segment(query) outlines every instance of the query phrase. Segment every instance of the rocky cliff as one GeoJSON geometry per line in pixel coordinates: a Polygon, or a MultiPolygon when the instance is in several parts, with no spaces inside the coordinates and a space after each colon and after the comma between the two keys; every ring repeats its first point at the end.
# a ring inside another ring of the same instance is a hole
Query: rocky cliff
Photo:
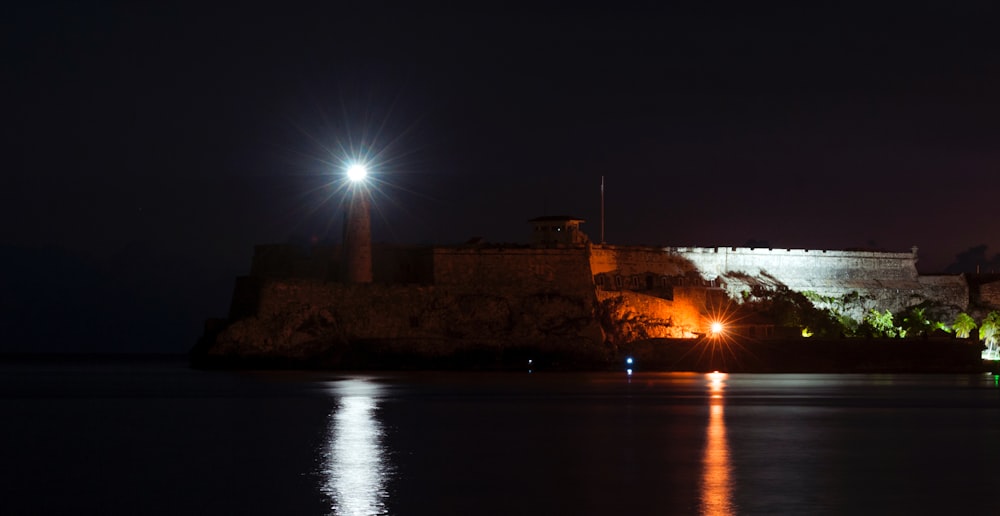
{"type": "Polygon", "coordinates": [[[604,332],[600,326],[599,306],[592,291],[565,293],[543,289],[503,288],[484,289],[479,287],[363,284],[352,285],[304,280],[265,280],[259,285],[257,307],[253,313],[232,322],[202,346],[201,354],[209,360],[279,360],[335,367],[366,367],[377,363],[397,367],[420,366],[436,359],[442,364],[463,355],[486,363],[509,360],[507,355],[528,353],[531,349],[542,353],[571,355],[580,360],[599,362],[608,359],[604,332]]]}

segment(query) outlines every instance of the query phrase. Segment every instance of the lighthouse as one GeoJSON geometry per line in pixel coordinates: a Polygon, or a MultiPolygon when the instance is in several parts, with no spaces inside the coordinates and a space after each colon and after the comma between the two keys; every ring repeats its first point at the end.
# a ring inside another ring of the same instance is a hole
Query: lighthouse
{"type": "Polygon", "coordinates": [[[353,164],[347,170],[347,176],[349,180],[344,220],[343,243],[344,269],[344,281],[349,284],[372,283],[372,249],[371,238],[370,193],[366,185],[366,180],[368,173],[367,168],[361,164],[353,164]]]}

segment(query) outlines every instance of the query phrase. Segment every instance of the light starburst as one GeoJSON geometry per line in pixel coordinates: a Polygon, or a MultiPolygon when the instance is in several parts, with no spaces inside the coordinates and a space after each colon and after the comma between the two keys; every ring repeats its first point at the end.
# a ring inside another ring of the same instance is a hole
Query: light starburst
{"type": "Polygon", "coordinates": [[[698,353],[696,363],[710,370],[726,370],[740,367],[742,358],[754,355],[744,344],[746,340],[738,334],[738,329],[744,317],[740,312],[737,305],[730,301],[726,301],[709,307],[702,319],[702,331],[695,347],[690,352],[698,353]]]}

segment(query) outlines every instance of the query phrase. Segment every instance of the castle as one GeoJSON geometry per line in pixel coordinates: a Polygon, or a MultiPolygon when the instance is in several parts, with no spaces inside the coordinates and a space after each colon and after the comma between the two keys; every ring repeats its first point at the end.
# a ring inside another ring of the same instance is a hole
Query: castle
{"type": "MultiPolygon", "coordinates": [[[[867,309],[897,311],[925,302],[951,307],[955,313],[968,308],[971,289],[963,276],[922,276],[916,270],[917,248],[907,252],[846,251],[733,247],[659,247],[595,244],[581,231],[582,218],[551,215],[530,220],[531,244],[494,244],[476,241],[454,246],[402,246],[372,245],[361,253],[339,245],[319,246],[257,245],[249,276],[238,278],[228,320],[210,340],[207,353],[223,356],[282,357],[305,360],[324,355],[334,364],[362,348],[388,354],[427,357],[444,357],[481,350],[501,350],[513,347],[599,353],[603,345],[662,338],[691,338],[706,334],[717,309],[727,303],[735,303],[755,288],[775,288],[810,293],[820,306],[852,293],[865,301],[846,315],[859,319],[867,309]]],[[[749,337],[766,338],[775,334],[774,324],[755,320],[744,329],[749,337]]],[[[354,232],[358,226],[349,222],[344,225],[354,232]]]]}

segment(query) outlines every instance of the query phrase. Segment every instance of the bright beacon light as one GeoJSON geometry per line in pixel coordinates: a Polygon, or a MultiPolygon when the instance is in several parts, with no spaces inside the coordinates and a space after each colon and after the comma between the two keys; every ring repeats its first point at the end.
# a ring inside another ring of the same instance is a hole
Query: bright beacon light
{"type": "Polygon", "coordinates": [[[368,172],[366,166],[362,164],[357,163],[350,165],[347,169],[347,175],[350,181],[357,183],[363,181],[366,177],[368,172]]]}
{"type": "Polygon", "coordinates": [[[711,333],[716,336],[722,333],[723,329],[723,326],[721,322],[713,322],[710,327],[711,333]]]}

